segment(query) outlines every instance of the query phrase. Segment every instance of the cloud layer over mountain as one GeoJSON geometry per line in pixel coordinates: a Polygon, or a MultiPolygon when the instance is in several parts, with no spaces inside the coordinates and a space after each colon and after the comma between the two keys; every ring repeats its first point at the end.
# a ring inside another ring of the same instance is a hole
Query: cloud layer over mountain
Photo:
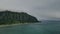
{"type": "Polygon", "coordinates": [[[20,10],[21,12],[21,10],[26,12],[36,17],[40,20],[40,19],[44,20],[42,19],[47,19],[60,20],[60,0],[0,0],[0,11],[1,9],[8,10],[6,9],[11,10],[15,10],[19,12],[20,10]]]}

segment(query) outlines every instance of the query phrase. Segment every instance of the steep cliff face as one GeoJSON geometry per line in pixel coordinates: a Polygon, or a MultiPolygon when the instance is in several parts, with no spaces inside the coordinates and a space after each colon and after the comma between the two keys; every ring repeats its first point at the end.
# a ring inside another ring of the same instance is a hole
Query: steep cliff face
{"type": "Polygon", "coordinates": [[[18,22],[22,23],[27,22],[38,22],[38,21],[35,17],[28,14],[24,12],[19,12],[21,13],[17,12],[14,12],[6,10],[7,11],[0,11],[0,23],[8,22],[13,23],[14,21],[14,23],[18,22]]]}

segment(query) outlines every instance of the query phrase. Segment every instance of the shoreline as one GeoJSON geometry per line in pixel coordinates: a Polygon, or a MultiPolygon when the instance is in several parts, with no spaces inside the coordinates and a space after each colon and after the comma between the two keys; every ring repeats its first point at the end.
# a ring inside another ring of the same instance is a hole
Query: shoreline
{"type": "Polygon", "coordinates": [[[16,24],[12,24],[0,25],[0,27],[4,27],[11,26],[21,25],[26,24],[31,24],[29,23],[18,23],[16,24]]]}
{"type": "Polygon", "coordinates": [[[11,26],[21,25],[30,24],[39,24],[37,23],[17,23],[13,24],[4,24],[0,25],[0,27],[4,27],[11,26]]]}

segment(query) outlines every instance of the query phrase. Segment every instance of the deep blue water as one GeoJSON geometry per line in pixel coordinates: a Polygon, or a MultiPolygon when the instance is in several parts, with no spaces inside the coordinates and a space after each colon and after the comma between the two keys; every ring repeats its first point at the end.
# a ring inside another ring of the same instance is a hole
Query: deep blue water
{"type": "Polygon", "coordinates": [[[0,30],[0,34],[60,34],[60,22],[56,21],[43,21],[42,23],[38,23],[28,24],[19,25],[6,27],[1,27],[0,30]]]}

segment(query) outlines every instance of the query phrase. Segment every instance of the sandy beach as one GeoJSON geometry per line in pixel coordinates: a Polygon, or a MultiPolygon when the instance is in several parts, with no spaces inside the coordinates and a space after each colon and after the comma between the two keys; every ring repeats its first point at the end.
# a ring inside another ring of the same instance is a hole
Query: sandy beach
{"type": "Polygon", "coordinates": [[[15,24],[12,24],[0,25],[0,27],[5,27],[10,26],[21,25],[28,24],[32,24],[30,23],[19,23],[15,24]]]}

